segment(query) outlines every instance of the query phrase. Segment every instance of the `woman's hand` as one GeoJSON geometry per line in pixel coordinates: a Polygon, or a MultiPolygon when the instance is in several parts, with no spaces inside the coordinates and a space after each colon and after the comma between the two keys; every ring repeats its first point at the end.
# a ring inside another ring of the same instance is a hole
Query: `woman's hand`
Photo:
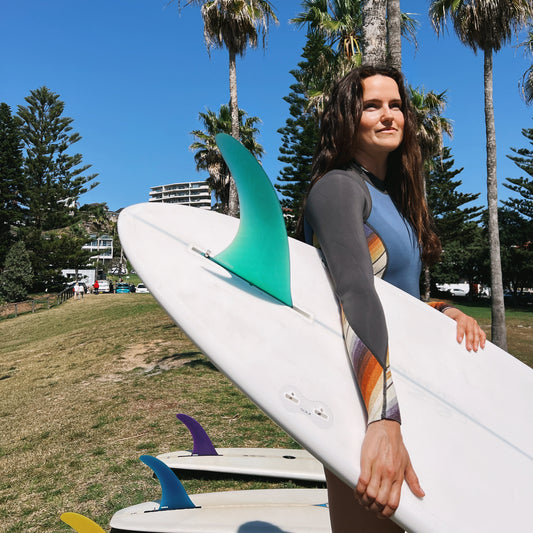
{"type": "Polygon", "coordinates": [[[478,347],[484,349],[486,341],[486,334],[480,327],[476,320],[460,311],[458,308],[449,308],[444,310],[444,314],[455,320],[457,323],[457,342],[460,343],[465,339],[465,346],[468,351],[478,351],[478,347]]]}
{"type": "Polygon", "coordinates": [[[367,429],[361,452],[361,474],[355,492],[355,497],[363,507],[375,513],[380,518],[389,518],[398,508],[403,481],[405,480],[413,493],[418,497],[422,498],[425,494],[420,486],[419,481],[410,461],[408,453],[403,442],[399,423],[391,420],[382,420],[370,424],[367,429]]]}

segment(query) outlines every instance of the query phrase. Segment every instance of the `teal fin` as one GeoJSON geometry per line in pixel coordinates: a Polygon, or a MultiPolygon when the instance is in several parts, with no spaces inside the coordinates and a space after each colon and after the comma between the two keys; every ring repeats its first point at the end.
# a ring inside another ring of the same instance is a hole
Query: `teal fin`
{"type": "Polygon", "coordinates": [[[62,521],[74,529],[77,533],[105,533],[105,531],[93,521],[86,517],[77,513],[69,512],[65,512],[60,517],[62,521]]]}
{"type": "Polygon", "coordinates": [[[233,273],[269,294],[285,304],[292,307],[292,300],[290,286],[290,264],[288,240],[282,210],[273,186],[262,167],[249,151],[239,142],[228,134],[217,134],[216,141],[236,183],[240,202],[240,225],[236,236],[229,246],[211,259],[233,273]]]}
{"type": "Polygon", "coordinates": [[[148,455],[141,455],[140,460],[152,469],[160,483],[162,494],[160,505],[160,510],[187,509],[196,507],[189,497],[185,489],[178,478],[170,468],[163,462],[155,457],[148,455]]]}

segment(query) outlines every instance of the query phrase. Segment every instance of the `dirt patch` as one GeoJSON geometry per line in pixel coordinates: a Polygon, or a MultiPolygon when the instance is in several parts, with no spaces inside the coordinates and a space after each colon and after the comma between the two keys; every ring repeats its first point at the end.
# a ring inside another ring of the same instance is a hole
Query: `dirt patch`
{"type": "Polygon", "coordinates": [[[186,361],[182,358],[167,355],[173,352],[177,352],[178,348],[174,342],[159,340],[153,340],[153,341],[137,343],[130,346],[118,357],[114,360],[112,372],[100,376],[96,378],[97,381],[110,382],[118,382],[123,380],[128,373],[137,370],[141,373],[148,373],[165,371],[182,366],[186,361]]]}

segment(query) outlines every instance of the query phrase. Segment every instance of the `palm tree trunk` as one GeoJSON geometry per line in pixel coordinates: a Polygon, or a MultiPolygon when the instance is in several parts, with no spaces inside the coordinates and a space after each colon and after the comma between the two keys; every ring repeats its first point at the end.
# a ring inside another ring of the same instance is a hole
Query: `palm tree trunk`
{"type": "Polygon", "coordinates": [[[491,272],[491,309],[492,313],[491,336],[491,341],[502,349],[507,350],[507,342],[501,261],[498,219],[496,157],[496,143],[493,98],[493,71],[492,50],[484,50],[484,81],[485,103],[486,140],[487,152],[487,201],[488,205],[490,258],[491,272]]]}
{"type": "Polygon", "coordinates": [[[388,65],[400,70],[402,66],[401,33],[401,19],[400,0],[387,0],[387,22],[388,44],[388,65]]]}
{"type": "MultiPolygon", "coordinates": [[[[235,139],[240,140],[239,123],[239,110],[237,96],[236,56],[235,52],[230,49],[229,52],[229,70],[230,100],[231,122],[232,135],[235,139]]],[[[237,191],[234,179],[230,177],[229,192],[229,197],[228,214],[234,217],[238,216],[239,204],[237,191]]]]}
{"type": "Polygon", "coordinates": [[[366,0],[363,4],[362,13],[363,11],[363,63],[377,66],[386,64],[387,49],[386,18],[387,0],[366,0]]]}
{"type": "Polygon", "coordinates": [[[429,302],[431,294],[431,275],[429,266],[425,265],[424,268],[424,293],[423,298],[422,298],[424,302],[429,302]]]}
{"type": "Polygon", "coordinates": [[[230,96],[230,106],[231,116],[232,136],[239,141],[239,124],[237,90],[236,60],[236,52],[229,50],[229,74],[230,96]]]}

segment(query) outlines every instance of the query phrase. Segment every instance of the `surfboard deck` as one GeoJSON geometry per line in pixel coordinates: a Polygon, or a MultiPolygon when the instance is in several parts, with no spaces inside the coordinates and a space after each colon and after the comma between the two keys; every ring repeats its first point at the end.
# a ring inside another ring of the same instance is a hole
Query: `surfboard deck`
{"type": "MultiPolygon", "coordinates": [[[[123,210],[119,219],[119,234],[127,256],[158,301],[205,355],[282,428],[347,483],[355,487],[359,474],[359,454],[366,427],[366,418],[343,342],[338,305],[318,250],[289,238],[291,296],[270,294],[213,260],[240,234],[239,221],[216,213],[182,206],[141,204],[123,210]]],[[[489,342],[483,353],[469,353],[455,342],[455,322],[378,278],[374,281],[383,305],[389,330],[390,360],[403,420],[402,434],[427,497],[418,500],[404,485],[400,506],[392,519],[409,531],[438,533],[530,531],[529,519],[523,510],[529,508],[533,475],[533,432],[530,413],[533,397],[533,371],[489,342]]],[[[263,235],[258,232],[255,238],[262,243],[263,235]]]]}
{"type": "Polygon", "coordinates": [[[149,533],[331,533],[327,506],[327,489],[265,489],[221,492],[190,495],[197,507],[193,509],[160,510],[158,501],[144,503],[126,508],[115,513],[110,522],[112,532],[117,530],[149,533]]]}
{"type": "Polygon", "coordinates": [[[325,475],[323,466],[308,451],[301,449],[257,448],[215,448],[205,429],[194,418],[181,413],[176,416],[189,430],[193,439],[193,450],[182,450],[160,454],[156,457],[175,471],[199,471],[287,479],[293,479],[318,482],[325,482],[325,475]]]}
{"type": "Polygon", "coordinates": [[[189,450],[183,450],[160,454],[156,456],[174,470],[181,470],[211,472],[297,480],[325,482],[325,476],[323,466],[305,450],[296,449],[242,448],[216,448],[217,456],[203,456],[193,455],[189,450]]]}

